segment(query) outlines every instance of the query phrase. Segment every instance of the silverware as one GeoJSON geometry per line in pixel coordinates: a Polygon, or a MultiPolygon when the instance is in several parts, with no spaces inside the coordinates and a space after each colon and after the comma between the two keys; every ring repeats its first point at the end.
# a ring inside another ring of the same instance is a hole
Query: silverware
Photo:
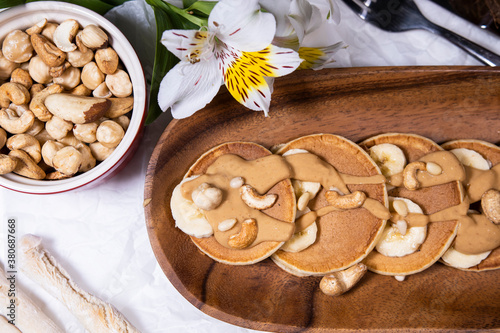
{"type": "Polygon", "coordinates": [[[416,29],[423,29],[445,38],[467,52],[480,61],[491,66],[500,66],[500,56],[472,42],[461,36],[431,22],[425,18],[416,5],[413,0],[343,0],[360,18],[374,25],[381,29],[392,32],[399,32],[416,29]]]}

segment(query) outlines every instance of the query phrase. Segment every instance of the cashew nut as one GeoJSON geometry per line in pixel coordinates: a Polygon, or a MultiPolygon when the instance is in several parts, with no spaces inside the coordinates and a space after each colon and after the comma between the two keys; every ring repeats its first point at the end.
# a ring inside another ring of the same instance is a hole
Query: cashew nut
{"type": "Polygon", "coordinates": [[[16,165],[16,160],[7,155],[1,154],[0,155],[0,174],[7,174],[11,172],[15,169],[16,165]]]}
{"type": "Polygon", "coordinates": [[[92,154],[91,150],[88,145],[83,145],[83,144],[76,148],[81,154],[82,155],[82,159],[80,167],[78,171],[81,172],[85,172],[90,170],[96,166],[96,160],[92,154]]]}
{"type": "Polygon", "coordinates": [[[242,224],[240,232],[236,234],[229,237],[228,244],[231,247],[237,249],[243,249],[248,247],[254,242],[257,237],[258,232],[258,228],[256,220],[252,218],[244,220],[242,224]]]}
{"type": "Polygon", "coordinates": [[[27,88],[21,84],[12,82],[7,82],[0,86],[0,107],[7,108],[11,102],[19,105],[28,103],[30,99],[30,94],[27,88]]]}
{"type": "Polygon", "coordinates": [[[36,163],[40,162],[41,158],[41,149],[39,141],[35,137],[31,135],[25,134],[17,134],[10,137],[7,141],[7,147],[11,150],[22,150],[26,152],[33,160],[36,163]]]}
{"type": "Polygon", "coordinates": [[[235,224],[237,223],[237,219],[233,218],[231,218],[220,222],[218,225],[218,230],[222,232],[228,231],[228,230],[232,229],[235,224]]]}
{"type": "Polygon", "coordinates": [[[201,183],[192,193],[192,199],[195,205],[199,208],[205,210],[212,210],[216,208],[221,204],[223,195],[220,189],[207,183],[201,183]]]}
{"type": "Polygon", "coordinates": [[[64,145],[76,147],[76,148],[80,147],[83,143],[74,136],[72,132],[70,132],[63,138],[56,141],[63,143],[64,145]]]}
{"type": "Polygon", "coordinates": [[[230,180],[230,187],[233,188],[239,188],[244,185],[245,182],[243,177],[235,177],[230,180]]]}
{"type": "Polygon", "coordinates": [[[44,36],[40,34],[32,34],[31,37],[31,42],[36,53],[47,66],[52,67],[57,67],[63,64],[66,59],[66,53],[61,50],[44,36]]]}
{"type": "Polygon", "coordinates": [[[86,46],[84,45],[81,38],[82,32],[84,30],[80,30],[75,37],[75,42],[79,51],[83,53],[85,53],[89,50],[91,50],[86,46]]]}
{"type": "Polygon", "coordinates": [[[53,36],[54,32],[58,26],[59,24],[51,22],[47,22],[41,33],[41,35],[47,38],[48,40],[53,41],[53,36]]]}
{"type": "Polygon", "coordinates": [[[66,146],[57,151],[52,160],[53,165],[56,170],[66,175],[74,175],[79,169],[81,165],[82,161],[82,155],[75,147],[71,146],[66,146]]]}
{"type": "Polygon", "coordinates": [[[125,132],[121,125],[112,120],[106,120],[99,125],[96,132],[96,138],[100,143],[109,148],[116,147],[120,143],[124,136],[125,132]]]}
{"type": "Polygon", "coordinates": [[[41,149],[41,153],[43,158],[43,161],[49,166],[53,167],[53,162],[52,162],[55,155],[59,150],[65,147],[65,145],[59,142],[58,142],[51,140],[47,140],[43,145],[41,149]]]}
{"type": "Polygon", "coordinates": [[[500,192],[495,189],[490,189],[483,194],[481,200],[481,205],[484,215],[491,221],[495,224],[500,224],[500,192]]]}
{"type": "Polygon", "coordinates": [[[128,74],[123,70],[119,69],[113,74],[108,74],[105,79],[106,84],[111,92],[112,92],[114,96],[119,97],[127,97],[131,95],[133,91],[133,87],[128,74]]]}
{"type": "Polygon", "coordinates": [[[3,42],[2,47],[2,52],[4,57],[13,62],[18,63],[22,63],[28,61],[32,57],[33,53],[33,47],[30,41],[30,36],[26,33],[20,30],[13,30],[6,36],[3,42]]]}
{"type": "Polygon", "coordinates": [[[45,123],[35,118],[34,121],[33,125],[24,132],[24,134],[28,134],[34,136],[35,136],[41,132],[45,127],[45,123]]]}
{"type": "Polygon", "coordinates": [[[47,180],[59,180],[66,179],[71,177],[71,175],[66,175],[58,171],[55,171],[48,173],[45,178],[47,180]]]}
{"type": "Polygon", "coordinates": [[[37,93],[45,89],[45,87],[44,85],[39,83],[34,83],[36,84],[33,84],[30,90],[30,95],[33,96],[37,93]]]}
{"type": "Polygon", "coordinates": [[[96,122],[90,122],[92,123],[80,124],[75,124],[73,127],[73,133],[76,138],[81,141],[87,143],[91,143],[96,141],[96,132],[98,127],[98,123],[96,122]]]}
{"type": "Polygon", "coordinates": [[[81,79],[83,84],[88,88],[92,90],[96,89],[105,79],[105,76],[99,68],[96,63],[92,61],[92,62],[87,63],[83,68],[81,74],[81,79]]]}
{"type": "Polygon", "coordinates": [[[402,200],[394,200],[393,203],[393,207],[396,213],[403,217],[406,217],[408,214],[409,213],[407,204],[402,200]]]}
{"type": "Polygon", "coordinates": [[[108,98],[112,97],[112,94],[106,85],[105,81],[104,83],[103,81],[92,93],[93,96],[95,97],[104,98],[108,98]]]}
{"type": "Polygon", "coordinates": [[[30,75],[35,82],[42,84],[46,84],[52,81],[53,77],[50,74],[50,68],[39,56],[35,56],[30,60],[28,70],[30,75]]]}
{"type": "Polygon", "coordinates": [[[95,142],[88,145],[91,150],[92,154],[96,159],[98,161],[103,161],[111,155],[111,153],[116,149],[114,148],[109,148],[104,146],[100,143],[99,142],[95,142]]]}
{"type": "Polygon", "coordinates": [[[0,50],[0,81],[7,80],[10,76],[13,71],[17,68],[20,67],[20,64],[11,61],[4,57],[2,52],[0,50]]]}
{"type": "Polygon", "coordinates": [[[357,208],[362,206],[366,199],[366,194],[360,191],[356,191],[352,193],[344,195],[339,194],[338,192],[333,190],[328,190],[325,194],[327,200],[333,207],[341,209],[352,209],[357,208]]]}
{"type": "Polygon", "coordinates": [[[302,211],[304,211],[307,207],[309,202],[312,198],[312,194],[309,192],[305,192],[298,198],[297,203],[297,210],[302,211]]]}
{"type": "Polygon", "coordinates": [[[435,176],[440,175],[443,171],[440,165],[436,163],[432,162],[427,162],[426,165],[426,171],[430,174],[435,176]]]}
{"type": "Polygon", "coordinates": [[[325,276],[321,279],[320,286],[321,291],[325,294],[329,296],[338,296],[348,291],[363,277],[367,270],[366,264],[358,263],[342,271],[335,272],[331,274],[325,276]]]}
{"type": "Polygon", "coordinates": [[[33,81],[29,73],[29,72],[26,71],[20,68],[17,68],[12,72],[11,77],[11,82],[18,83],[24,86],[28,89],[32,88],[33,82],[33,81]]]}
{"type": "Polygon", "coordinates": [[[57,84],[60,84],[64,89],[69,90],[70,90],[76,87],[80,84],[80,78],[81,74],[79,69],[74,67],[69,67],[63,74],[58,77],[54,77],[53,82],[57,84]]]}
{"type": "Polygon", "coordinates": [[[120,125],[124,130],[125,131],[127,130],[130,123],[130,118],[125,115],[124,115],[114,119],[112,120],[114,121],[120,125]]]}
{"type": "Polygon", "coordinates": [[[59,76],[63,75],[66,70],[71,67],[71,64],[67,61],[61,65],[57,67],[51,67],[49,70],[49,75],[54,78],[61,77],[59,76]]]}
{"type": "Polygon", "coordinates": [[[31,111],[35,114],[36,117],[42,121],[47,121],[51,119],[52,115],[49,111],[45,105],[45,101],[47,97],[53,94],[60,93],[65,89],[60,85],[56,84],[52,84],[40,92],[33,96],[29,106],[31,111]]]}
{"type": "Polygon", "coordinates": [[[40,34],[45,27],[47,23],[47,19],[45,17],[44,19],[38,22],[34,25],[26,30],[27,35],[31,35],[36,33],[40,34]]]}
{"type": "Polygon", "coordinates": [[[253,187],[249,185],[244,185],[240,187],[240,194],[241,198],[245,203],[248,206],[255,209],[262,210],[269,208],[273,206],[277,199],[277,195],[273,194],[259,195],[253,187]]]}
{"type": "Polygon", "coordinates": [[[45,129],[44,127],[39,133],[35,135],[35,138],[39,141],[41,146],[43,147],[44,144],[49,140],[53,140],[55,139],[51,137],[45,129]]]}
{"type": "Polygon", "coordinates": [[[115,50],[110,47],[105,49],[101,49],[97,50],[95,54],[95,58],[97,65],[101,71],[105,74],[111,74],[115,73],[118,67],[119,62],[119,58],[115,50]]]}
{"type": "MultiPolygon", "coordinates": [[[[92,61],[94,57],[94,52],[88,48],[85,52],[78,49],[77,50],[70,52],[67,53],[67,59],[73,67],[83,67],[87,64],[92,61]]],[[[77,36],[77,40],[78,42],[78,38],[77,36]]]]}
{"type": "Polygon", "coordinates": [[[57,116],[53,116],[51,119],[46,122],[45,127],[50,136],[57,140],[64,138],[68,133],[70,131],[73,129],[73,123],[72,123],[61,118],[57,116]]]}
{"type": "MultiPolygon", "coordinates": [[[[71,94],[81,96],[90,96],[92,93],[92,91],[86,87],[85,86],[84,84],[81,84],[68,92],[71,94]]],[[[93,96],[96,97],[98,96],[93,96]]]]}
{"type": "Polygon", "coordinates": [[[420,184],[417,178],[417,173],[419,170],[423,171],[427,170],[426,166],[426,162],[418,161],[410,163],[404,168],[403,173],[403,184],[406,189],[411,190],[416,190],[420,188],[420,184]]]}
{"type": "Polygon", "coordinates": [[[7,135],[6,131],[2,128],[0,126],[0,149],[3,148],[7,140],[7,135]]]}
{"type": "Polygon", "coordinates": [[[0,126],[8,132],[14,134],[19,134],[24,133],[33,125],[35,118],[33,112],[29,111],[24,112],[21,116],[17,116],[16,112],[10,109],[0,109],[0,126]]]}
{"type": "Polygon", "coordinates": [[[67,19],[60,24],[55,30],[53,34],[53,41],[56,46],[61,50],[65,52],[70,52],[76,50],[77,46],[72,42],[76,35],[79,29],[79,25],[77,21],[73,19],[67,19]]]}
{"type": "Polygon", "coordinates": [[[16,161],[16,166],[13,172],[20,175],[33,179],[44,179],[46,175],[44,171],[35,163],[27,153],[21,150],[13,150],[9,152],[9,156],[16,161]]]}
{"type": "Polygon", "coordinates": [[[86,46],[91,49],[97,49],[106,47],[108,43],[108,37],[106,33],[102,29],[95,25],[89,24],[82,30],[80,36],[82,43],[86,46]]]}
{"type": "Polygon", "coordinates": [[[109,98],[107,99],[111,102],[111,106],[105,114],[106,117],[112,118],[116,118],[127,113],[133,109],[134,102],[134,98],[132,97],[127,97],[123,98],[109,98]]]}

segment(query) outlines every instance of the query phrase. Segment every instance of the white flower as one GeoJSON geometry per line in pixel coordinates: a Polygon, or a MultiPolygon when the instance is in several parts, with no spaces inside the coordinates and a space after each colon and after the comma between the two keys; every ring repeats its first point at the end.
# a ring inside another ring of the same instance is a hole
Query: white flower
{"type": "Polygon", "coordinates": [[[186,118],[210,102],[217,93],[221,84],[225,83],[228,90],[236,100],[252,110],[262,110],[267,115],[269,110],[271,91],[264,77],[276,77],[291,73],[303,62],[295,51],[271,45],[276,29],[276,21],[272,14],[261,12],[257,0],[222,0],[216,4],[209,16],[207,29],[197,30],[168,30],[163,33],[162,42],[168,49],[181,60],[175,67],[170,70],[161,82],[158,100],[161,109],[165,111],[170,108],[174,118],[186,118]]]}
{"type": "Polygon", "coordinates": [[[305,60],[298,69],[321,69],[330,63],[334,62],[334,54],[341,48],[345,46],[343,42],[337,42],[331,45],[331,33],[340,20],[340,11],[336,4],[333,0],[260,0],[260,5],[275,16],[277,21],[277,27],[276,36],[272,43],[276,45],[291,48],[299,52],[300,57],[305,60]]]}

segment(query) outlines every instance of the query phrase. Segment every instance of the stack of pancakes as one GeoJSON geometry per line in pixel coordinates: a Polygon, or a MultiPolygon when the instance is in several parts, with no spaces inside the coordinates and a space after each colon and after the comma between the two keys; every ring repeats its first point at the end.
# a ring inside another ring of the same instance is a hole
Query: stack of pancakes
{"type": "MultiPolygon", "coordinates": [[[[283,241],[266,241],[241,249],[236,249],[219,243],[214,236],[200,238],[189,236],[195,245],[204,253],[219,262],[238,265],[253,264],[270,257],[282,269],[297,276],[322,275],[344,270],[358,263],[363,263],[373,272],[385,275],[404,276],[420,272],[434,264],[452,245],[460,228],[459,219],[429,223],[425,240],[413,253],[399,257],[389,257],[378,252],[375,247],[380,240],[385,227],[390,225],[391,221],[376,216],[363,206],[352,209],[337,209],[316,218],[317,232],[315,241],[308,247],[298,252],[280,251],[283,241]]],[[[500,148],[489,143],[475,140],[452,141],[441,146],[427,138],[411,134],[391,133],[377,136],[356,144],[343,137],[330,134],[316,134],[302,137],[281,145],[275,153],[281,155],[297,149],[317,156],[340,174],[366,179],[382,175],[380,168],[368,153],[371,147],[384,143],[389,143],[402,149],[408,163],[424,159],[427,154],[460,147],[475,150],[494,165],[500,163],[500,148]]],[[[385,182],[345,184],[350,192],[361,191],[368,199],[376,201],[389,212],[389,197],[407,198],[420,206],[424,215],[430,215],[456,206],[468,204],[466,186],[461,180],[453,180],[446,183],[417,189],[408,189],[403,186],[386,186],[385,182]]],[[[203,154],[191,167],[184,178],[203,174],[221,155],[232,154],[251,160],[271,155],[269,150],[255,143],[243,142],[233,142],[220,145],[203,154]]],[[[261,211],[283,222],[294,223],[297,212],[297,197],[290,179],[283,179],[266,192],[259,195],[276,194],[277,200],[272,207],[261,211]]],[[[493,250],[489,256],[479,264],[466,269],[476,271],[500,268],[500,247],[493,250]]],[[[330,204],[325,195],[327,191],[338,191],[338,189],[322,186],[320,192],[307,204],[307,210],[317,211],[330,204]]],[[[238,221],[228,232],[234,234],[240,233],[242,221],[238,221]]]]}

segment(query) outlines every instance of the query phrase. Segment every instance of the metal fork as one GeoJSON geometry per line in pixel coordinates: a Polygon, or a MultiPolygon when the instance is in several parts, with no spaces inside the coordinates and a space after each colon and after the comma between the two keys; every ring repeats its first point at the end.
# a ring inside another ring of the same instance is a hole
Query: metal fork
{"type": "Polygon", "coordinates": [[[467,52],[480,61],[491,66],[500,66],[500,56],[470,41],[463,37],[433,23],[425,18],[416,5],[413,0],[343,0],[360,18],[384,30],[392,32],[400,32],[415,29],[423,29],[445,38],[467,52]]]}

